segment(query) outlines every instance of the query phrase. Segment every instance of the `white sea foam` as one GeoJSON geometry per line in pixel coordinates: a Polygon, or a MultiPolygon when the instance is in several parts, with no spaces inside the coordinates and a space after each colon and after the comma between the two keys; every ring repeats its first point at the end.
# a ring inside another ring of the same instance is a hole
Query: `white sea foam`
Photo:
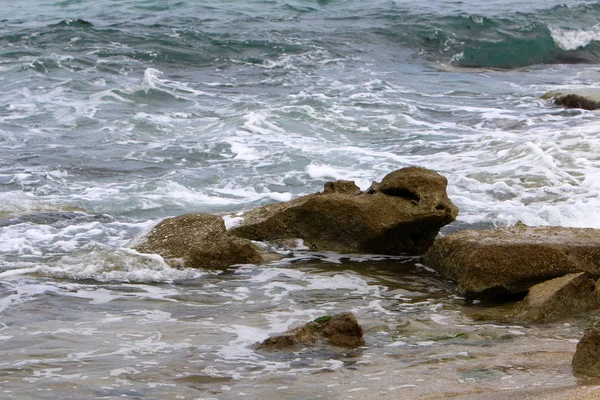
{"type": "Polygon", "coordinates": [[[227,215],[222,216],[222,217],[224,221],[226,229],[228,230],[235,227],[240,225],[243,220],[243,217],[236,217],[228,215],[227,215]]]}
{"type": "Polygon", "coordinates": [[[194,269],[172,269],[160,256],[153,254],[142,254],[130,249],[95,249],[88,253],[63,257],[58,265],[49,267],[43,266],[38,267],[37,273],[47,276],[79,280],[95,280],[101,282],[135,282],[139,283],[154,282],[172,282],[178,280],[196,279],[206,274],[202,271],[194,269]]]}
{"type": "Polygon", "coordinates": [[[339,180],[344,178],[345,174],[343,170],[336,169],[328,165],[322,164],[312,164],[307,167],[307,172],[311,178],[316,179],[330,179],[339,180]]]}
{"type": "Polygon", "coordinates": [[[600,27],[595,26],[592,30],[568,30],[556,28],[549,28],[554,41],[561,49],[569,51],[584,47],[591,43],[593,41],[600,41],[600,27]]]}

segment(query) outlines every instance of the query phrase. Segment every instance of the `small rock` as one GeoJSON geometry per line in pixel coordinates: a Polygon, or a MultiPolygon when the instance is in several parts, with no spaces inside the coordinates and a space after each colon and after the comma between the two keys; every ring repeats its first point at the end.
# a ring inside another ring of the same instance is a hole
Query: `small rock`
{"type": "Polygon", "coordinates": [[[600,377],[600,331],[593,331],[585,334],[578,344],[572,362],[572,368],[574,373],[589,376],[600,377]]]}
{"type": "Polygon", "coordinates": [[[226,231],[224,222],[221,217],[204,213],[193,213],[165,219],[158,224],[143,238],[135,237],[128,246],[144,253],[155,253],[160,255],[173,265],[181,264],[177,260],[183,260],[183,265],[187,268],[220,268],[235,264],[251,263],[256,264],[263,261],[259,250],[251,241],[229,235],[226,231]]]}
{"type": "Polygon", "coordinates": [[[345,347],[357,347],[364,346],[363,331],[362,327],[358,323],[353,313],[347,312],[349,313],[340,314],[334,317],[330,320],[322,323],[322,334],[328,341],[328,343],[334,346],[345,347]]]}
{"type": "Polygon", "coordinates": [[[258,346],[259,349],[281,349],[297,345],[308,346],[324,341],[333,346],[354,348],[364,346],[363,331],[361,327],[352,313],[348,312],[331,317],[329,316],[322,317],[308,323],[303,326],[290,330],[279,336],[270,337],[258,346]]]}
{"type": "Polygon", "coordinates": [[[527,296],[518,306],[518,312],[516,316],[518,320],[533,322],[548,322],[557,320],[566,317],[576,315],[589,310],[600,308],[600,304],[597,290],[595,282],[592,276],[588,273],[583,272],[579,273],[570,274],[541,283],[530,288],[527,296]]]}
{"type": "Polygon", "coordinates": [[[555,104],[569,108],[579,108],[589,110],[593,110],[600,109],[600,90],[587,89],[576,90],[560,91],[554,91],[546,93],[542,96],[543,99],[552,100],[555,104]]]}

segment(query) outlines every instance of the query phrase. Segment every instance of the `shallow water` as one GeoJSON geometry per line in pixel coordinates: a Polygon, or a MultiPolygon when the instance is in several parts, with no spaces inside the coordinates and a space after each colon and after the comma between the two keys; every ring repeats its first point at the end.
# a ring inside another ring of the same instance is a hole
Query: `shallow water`
{"type": "Polygon", "coordinates": [[[6,345],[2,360],[0,388],[9,398],[56,398],[58,392],[63,399],[124,397],[151,399],[212,398],[365,398],[374,390],[385,398],[417,398],[436,395],[569,386],[575,383],[568,366],[577,340],[590,320],[573,319],[564,323],[544,326],[511,325],[472,320],[464,311],[465,303],[452,284],[413,259],[354,257],[326,253],[313,255],[298,253],[293,259],[264,266],[243,266],[167,284],[119,284],[53,279],[33,275],[12,279],[2,286],[3,322],[0,339],[6,345]],[[287,351],[256,350],[255,345],[270,335],[321,316],[349,310],[355,313],[365,331],[366,347],[357,349],[316,348],[287,351]]]}
{"type": "Polygon", "coordinates": [[[222,271],[170,269],[159,256],[139,254],[123,246],[136,234],[164,217],[190,212],[230,213],[321,190],[328,179],[351,179],[364,189],[393,170],[414,164],[433,169],[448,177],[450,198],[460,209],[459,219],[442,232],[516,224],[600,227],[598,113],[558,108],[539,98],[547,90],[598,87],[599,6],[591,1],[510,2],[398,1],[233,1],[224,3],[147,1],[45,2],[30,0],[11,3],[0,16],[0,372],[0,390],[9,398],[238,398],[367,398],[376,390],[381,398],[441,398],[445,395],[574,385],[568,364],[576,342],[596,316],[537,326],[512,326],[494,321],[474,321],[471,311],[482,305],[466,305],[453,285],[414,259],[295,252],[292,258],[260,266],[238,266],[222,271]],[[366,329],[366,348],[351,351],[322,349],[280,353],[257,352],[252,345],[269,336],[323,315],[351,310],[366,329]]]}

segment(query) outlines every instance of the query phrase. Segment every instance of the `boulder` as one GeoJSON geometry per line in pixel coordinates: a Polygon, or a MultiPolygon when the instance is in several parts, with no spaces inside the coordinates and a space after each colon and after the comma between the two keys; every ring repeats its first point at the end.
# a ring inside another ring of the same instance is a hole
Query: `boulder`
{"type": "Polygon", "coordinates": [[[227,233],[223,219],[219,216],[203,213],[193,213],[165,219],[152,228],[149,232],[135,238],[127,245],[140,252],[160,254],[168,263],[180,266],[182,260],[185,268],[220,268],[235,264],[251,263],[255,264],[263,261],[259,249],[250,240],[238,238],[227,233]]]}
{"type": "Polygon", "coordinates": [[[600,377],[600,331],[595,330],[585,334],[577,345],[576,351],[572,360],[572,368],[574,373],[589,376],[600,377]]]}
{"type": "Polygon", "coordinates": [[[257,347],[260,349],[281,349],[297,345],[308,346],[316,344],[320,342],[326,342],[333,346],[353,348],[356,347],[364,346],[363,331],[361,327],[352,313],[348,312],[331,317],[332,316],[326,316],[318,318],[300,327],[288,331],[281,335],[268,338],[257,347]]]}
{"type": "Polygon", "coordinates": [[[367,193],[361,193],[353,182],[341,181],[325,183],[325,192],[304,196],[285,203],[268,205],[245,213],[241,223],[228,231],[232,234],[244,238],[261,241],[279,241],[291,239],[302,239],[305,245],[314,250],[325,250],[352,253],[400,254],[404,253],[421,254],[432,244],[440,228],[454,220],[459,212],[446,195],[447,179],[435,172],[420,167],[409,167],[393,172],[385,177],[380,184],[373,185],[367,193]]]}
{"type": "Polygon", "coordinates": [[[574,89],[576,90],[556,91],[552,91],[544,94],[541,98],[548,100],[552,100],[555,104],[569,108],[579,108],[589,110],[593,110],[600,109],[600,90],[588,89],[574,89]]]}
{"type": "Polygon", "coordinates": [[[600,230],[591,229],[552,227],[527,227],[521,223],[513,227],[484,230],[468,230],[448,235],[438,240],[425,255],[424,263],[457,282],[459,288],[469,297],[479,296],[484,297],[524,293],[533,285],[558,277],[577,272],[588,272],[596,278],[600,275],[600,230]]]}
{"type": "Polygon", "coordinates": [[[600,308],[600,304],[597,290],[595,282],[592,276],[586,272],[570,274],[541,283],[531,287],[526,297],[517,307],[518,311],[515,318],[522,321],[541,323],[554,321],[563,318],[579,314],[586,311],[600,308]]]}

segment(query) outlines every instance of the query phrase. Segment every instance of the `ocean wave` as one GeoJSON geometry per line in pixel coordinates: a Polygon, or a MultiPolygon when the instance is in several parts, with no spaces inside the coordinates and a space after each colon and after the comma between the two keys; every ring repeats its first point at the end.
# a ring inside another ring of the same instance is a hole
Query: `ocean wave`
{"type": "Polygon", "coordinates": [[[534,13],[518,13],[493,17],[476,15],[445,16],[437,19],[432,15],[395,26],[386,34],[390,36],[396,35],[410,46],[418,47],[421,54],[430,59],[449,63],[458,67],[512,69],[536,64],[575,63],[600,63],[600,29],[596,24],[600,16],[600,5],[583,5],[575,7],[560,6],[534,13]],[[406,32],[399,33],[400,29],[406,32]]]}
{"type": "MultiPolygon", "coordinates": [[[[63,19],[57,23],[10,32],[0,40],[29,51],[36,49],[60,52],[64,49],[84,55],[87,63],[108,61],[123,56],[133,65],[137,63],[151,64],[160,69],[166,64],[223,68],[253,66],[275,69],[289,65],[306,70],[319,63],[339,59],[348,59],[382,45],[410,51],[419,57],[451,64],[458,67],[514,68],[537,64],[560,63],[596,63],[600,61],[600,4],[562,5],[536,11],[518,12],[499,10],[496,15],[479,8],[480,14],[471,14],[461,10],[424,11],[400,5],[383,5],[367,8],[363,5],[344,8],[334,3],[320,3],[314,7],[289,2],[263,9],[254,16],[243,13],[231,15],[222,10],[212,10],[211,19],[194,17],[156,18],[149,20],[118,20],[108,25],[101,17],[82,18],[63,19]],[[294,20],[294,29],[282,22],[294,20]],[[315,48],[320,51],[314,61],[315,48]],[[236,29],[227,29],[234,24],[236,29]]],[[[37,68],[43,71],[61,66],[46,62],[37,68]]]]}
{"type": "Polygon", "coordinates": [[[596,26],[591,30],[578,30],[572,31],[555,28],[550,28],[551,35],[557,46],[564,50],[569,51],[584,48],[594,42],[600,42],[600,28],[596,26]]]}
{"type": "Polygon", "coordinates": [[[63,27],[65,26],[77,28],[85,28],[94,27],[93,23],[90,22],[86,20],[78,18],[74,19],[69,19],[63,20],[55,24],[49,26],[54,27],[63,27]]]}

